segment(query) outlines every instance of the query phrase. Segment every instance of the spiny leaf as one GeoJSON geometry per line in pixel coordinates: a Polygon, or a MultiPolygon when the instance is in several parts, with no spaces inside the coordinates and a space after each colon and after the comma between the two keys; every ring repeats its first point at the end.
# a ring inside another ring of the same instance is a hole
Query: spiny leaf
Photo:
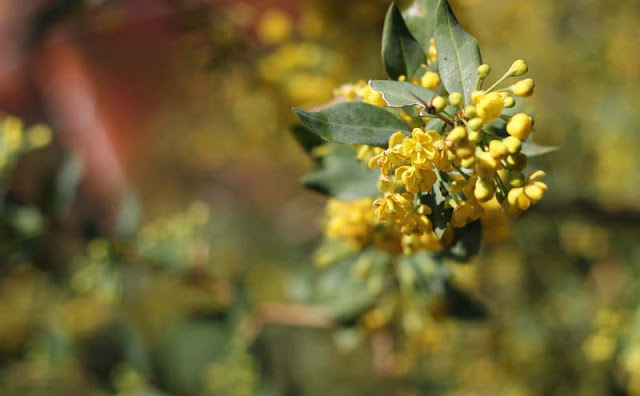
{"type": "Polygon", "coordinates": [[[459,92],[464,95],[466,104],[470,101],[471,94],[475,87],[478,66],[482,63],[480,51],[476,40],[461,27],[450,7],[447,0],[440,0],[437,7],[436,16],[435,37],[438,54],[438,69],[444,86],[448,92],[459,92]]]}
{"type": "Polygon", "coordinates": [[[408,126],[398,118],[383,108],[360,102],[344,102],[316,112],[308,112],[297,108],[293,109],[304,125],[317,135],[330,142],[350,144],[363,144],[384,147],[388,144],[388,139],[395,131],[402,131],[409,134],[408,126]]]}
{"type": "Polygon", "coordinates": [[[402,15],[400,11],[395,4],[391,4],[386,16],[383,29],[382,42],[382,56],[383,64],[390,79],[395,80],[402,75],[411,78],[419,67],[426,61],[426,56],[419,42],[414,38],[404,22],[402,15]]]}

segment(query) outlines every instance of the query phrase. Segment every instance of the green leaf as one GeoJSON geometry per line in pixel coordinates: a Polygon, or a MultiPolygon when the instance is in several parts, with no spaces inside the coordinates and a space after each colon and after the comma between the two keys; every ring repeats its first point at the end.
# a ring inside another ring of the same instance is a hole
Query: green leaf
{"type": "Polygon", "coordinates": [[[409,30],[422,47],[427,54],[430,46],[430,39],[434,37],[435,17],[435,12],[438,0],[414,0],[411,5],[402,11],[402,14],[405,22],[409,30]]]}
{"type": "Polygon", "coordinates": [[[455,230],[455,238],[454,242],[447,250],[444,255],[460,262],[468,262],[471,258],[479,253],[482,235],[482,230],[480,221],[476,221],[465,225],[467,226],[455,230]]]}
{"type": "Polygon", "coordinates": [[[418,85],[407,82],[403,82],[386,80],[370,80],[369,84],[372,89],[378,92],[382,93],[384,99],[388,106],[393,107],[404,107],[416,105],[425,108],[425,104],[429,104],[433,98],[435,94],[431,91],[418,85]]]}
{"type": "Polygon", "coordinates": [[[426,62],[426,55],[420,44],[412,35],[405,23],[401,13],[395,4],[391,4],[386,16],[383,29],[382,40],[382,60],[386,71],[390,79],[395,80],[402,75],[411,78],[419,67],[426,62]]]}
{"type": "Polygon", "coordinates": [[[405,123],[385,109],[372,105],[360,102],[344,102],[316,112],[308,112],[297,108],[293,109],[304,125],[317,135],[330,142],[350,144],[363,144],[375,146],[386,147],[388,143],[388,138],[395,132],[400,130],[408,134],[409,130],[405,123]]]}
{"type": "Polygon", "coordinates": [[[535,143],[531,139],[522,142],[522,146],[521,153],[525,154],[528,157],[533,157],[543,155],[555,151],[559,149],[558,147],[550,146],[545,146],[539,145],[535,143]]]}
{"type": "Polygon", "coordinates": [[[350,147],[342,145],[333,145],[331,148],[331,153],[321,159],[321,169],[307,175],[303,178],[302,182],[306,187],[341,200],[351,200],[366,197],[373,197],[379,195],[377,187],[377,182],[379,171],[366,168],[366,165],[360,162],[355,159],[355,153],[350,147]]]}
{"type": "Polygon", "coordinates": [[[438,53],[438,67],[443,84],[449,93],[458,91],[464,95],[466,104],[470,101],[471,94],[475,87],[477,76],[477,69],[482,63],[480,51],[476,40],[461,27],[450,7],[447,0],[440,0],[437,7],[435,33],[436,46],[438,53]]]}
{"type": "Polygon", "coordinates": [[[306,153],[310,154],[314,148],[318,146],[327,143],[321,138],[312,132],[307,128],[301,125],[295,125],[291,127],[291,132],[299,145],[306,153]]]}
{"type": "Polygon", "coordinates": [[[450,221],[453,210],[446,207],[446,197],[441,190],[444,188],[441,181],[437,181],[430,192],[421,196],[421,203],[427,205],[431,208],[432,213],[428,216],[433,225],[434,231],[437,237],[441,238],[450,221]]]}
{"type": "Polygon", "coordinates": [[[429,120],[425,126],[424,130],[434,130],[440,133],[442,133],[443,130],[445,126],[445,122],[442,120],[438,118],[433,118],[429,120]]]}

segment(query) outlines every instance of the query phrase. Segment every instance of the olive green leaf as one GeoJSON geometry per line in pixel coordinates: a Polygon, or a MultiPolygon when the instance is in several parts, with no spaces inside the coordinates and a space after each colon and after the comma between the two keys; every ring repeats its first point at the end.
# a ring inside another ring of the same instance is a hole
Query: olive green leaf
{"type": "Polygon", "coordinates": [[[466,104],[470,101],[470,96],[475,87],[478,66],[482,63],[480,51],[476,40],[461,27],[450,7],[447,0],[440,0],[436,10],[435,40],[438,53],[438,67],[442,82],[448,92],[459,92],[464,95],[466,104]]]}
{"type": "Polygon", "coordinates": [[[390,79],[396,80],[402,75],[411,78],[419,67],[426,62],[426,55],[420,44],[412,35],[405,23],[401,13],[395,4],[391,4],[387,13],[384,24],[382,38],[382,60],[386,71],[390,79]]]}
{"type": "Polygon", "coordinates": [[[408,126],[398,118],[385,109],[372,105],[360,102],[346,102],[337,104],[325,109],[315,112],[308,112],[297,108],[293,109],[305,127],[324,139],[331,142],[349,144],[363,144],[384,147],[388,144],[388,139],[395,131],[402,131],[409,134],[408,126]]]}
{"type": "Polygon", "coordinates": [[[409,30],[422,47],[425,52],[428,52],[430,45],[430,39],[434,37],[435,16],[435,12],[438,0],[413,0],[410,5],[402,10],[402,14],[405,22],[409,30]]]}

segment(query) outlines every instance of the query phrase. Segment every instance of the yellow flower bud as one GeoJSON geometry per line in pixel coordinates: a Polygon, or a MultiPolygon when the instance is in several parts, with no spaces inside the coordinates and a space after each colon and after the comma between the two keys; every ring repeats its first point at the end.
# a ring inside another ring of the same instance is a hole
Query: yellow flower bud
{"type": "Polygon", "coordinates": [[[464,98],[463,97],[461,93],[457,92],[454,92],[449,95],[449,103],[454,106],[459,106],[463,105],[464,98]]]}
{"type": "Polygon", "coordinates": [[[436,112],[440,112],[445,109],[446,103],[446,102],[444,98],[440,96],[435,96],[437,97],[433,98],[431,104],[434,108],[436,112]]]}
{"type": "Polygon", "coordinates": [[[509,177],[510,185],[513,187],[522,187],[525,179],[523,174],[519,171],[513,170],[509,172],[509,177]]]}
{"type": "Polygon", "coordinates": [[[496,159],[500,160],[504,158],[509,154],[508,150],[506,146],[502,141],[498,140],[492,140],[489,145],[489,154],[496,159]]]}
{"type": "Polygon", "coordinates": [[[472,131],[468,133],[468,139],[471,143],[475,144],[479,142],[482,138],[482,131],[480,130],[476,131],[472,131]]]}
{"type": "Polygon", "coordinates": [[[516,60],[512,65],[509,70],[512,76],[516,77],[521,76],[527,73],[528,69],[528,67],[524,60],[516,60]]]}
{"type": "Polygon", "coordinates": [[[465,169],[470,169],[474,167],[476,160],[475,156],[474,155],[470,156],[470,157],[462,159],[461,162],[462,167],[467,168],[465,169]]]}
{"type": "Polygon", "coordinates": [[[507,97],[503,99],[503,102],[504,108],[512,108],[514,107],[516,103],[514,98],[510,96],[507,96],[507,97]]]}
{"type": "Polygon", "coordinates": [[[511,86],[511,92],[515,95],[521,97],[527,97],[532,96],[535,84],[532,79],[526,79],[518,82],[511,86]]]}
{"type": "Polygon", "coordinates": [[[513,136],[509,136],[505,138],[502,141],[507,148],[509,154],[515,154],[520,152],[522,145],[521,141],[517,138],[513,136]]]}
{"type": "Polygon", "coordinates": [[[401,75],[399,76],[398,77],[398,81],[402,82],[406,81],[407,77],[405,75],[401,75]]]}
{"type": "Polygon", "coordinates": [[[480,178],[476,180],[474,191],[474,195],[477,200],[481,202],[486,202],[492,199],[495,193],[495,185],[493,180],[488,179],[480,178]]]}
{"type": "Polygon", "coordinates": [[[431,90],[435,90],[438,86],[440,83],[440,78],[438,74],[430,71],[427,71],[422,77],[420,81],[420,83],[423,87],[431,90]]]}
{"type": "Polygon", "coordinates": [[[483,124],[483,123],[482,119],[478,118],[472,118],[468,123],[468,127],[473,131],[477,131],[481,129],[483,124]]]}
{"type": "Polygon", "coordinates": [[[506,129],[509,134],[517,138],[522,141],[526,140],[529,136],[532,126],[533,119],[525,113],[519,113],[513,116],[512,116],[507,125],[506,129]]]}
{"type": "Polygon", "coordinates": [[[471,119],[475,118],[477,114],[475,106],[467,106],[465,110],[464,111],[464,116],[469,119],[471,119]]]}
{"type": "Polygon", "coordinates": [[[482,119],[485,124],[499,117],[502,111],[504,106],[502,94],[497,92],[493,92],[481,96],[476,99],[476,108],[478,116],[482,119]]]}
{"type": "Polygon", "coordinates": [[[477,175],[481,178],[490,178],[496,171],[500,165],[498,161],[487,152],[483,152],[476,154],[476,171],[477,175]]]}
{"type": "Polygon", "coordinates": [[[484,96],[485,92],[481,90],[474,90],[471,95],[471,101],[472,103],[476,103],[478,99],[484,96]]]}
{"type": "Polygon", "coordinates": [[[475,153],[475,146],[470,144],[469,144],[458,147],[455,152],[456,156],[463,160],[473,157],[475,153]]]}
{"type": "Polygon", "coordinates": [[[526,156],[527,155],[525,155],[521,153],[516,153],[518,154],[509,155],[506,160],[508,166],[512,169],[521,171],[526,168],[528,160],[526,156]]]}
{"type": "Polygon", "coordinates": [[[448,140],[453,142],[457,142],[466,138],[467,138],[467,133],[466,128],[459,126],[454,128],[449,132],[449,133],[447,137],[448,140]]]}
{"type": "Polygon", "coordinates": [[[486,77],[490,72],[491,71],[490,66],[486,64],[483,64],[478,67],[477,72],[478,76],[482,77],[486,77]]]}

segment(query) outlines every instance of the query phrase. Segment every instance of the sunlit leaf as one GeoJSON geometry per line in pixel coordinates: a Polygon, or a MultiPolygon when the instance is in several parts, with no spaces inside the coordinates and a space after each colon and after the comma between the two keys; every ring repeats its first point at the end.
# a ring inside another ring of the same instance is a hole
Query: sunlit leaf
{"type": "Polygon", "coordinates": [[[385,69],[390,79],[395,80],[402,75],[411,78],[419,67],[426,62],[426,56],[420,44],[413,36],[407,27],[400,11],[395,4],[391,4],[387,13],[385,20],[382,37],[382,58],[385,69]]]}
{"type": "Polygon", "coordinates": [[[385,109],[372,105],[360,102],[346,102],[337,104],[325,109],[315,112],[308,112],[297,108],[293,109],[304,125],[317,135],[330,142],[350,144],[362,144],[385,147],[388,143],[388,138],[397,131],[409,132],[407,125],[398,118],[385,109]]]}
{"type": "Polygon", "coordinates": [[[475,87],[478,66],[482,63],[480,51],[476,40],[461,27],[450,7],[447,0],[440,0],[437,7],[436,16],[435,37],[438,54],[438,67],[442,82],[448,92],[459,92],[463,94],[468,104],[471,94],[475,87]]]}

